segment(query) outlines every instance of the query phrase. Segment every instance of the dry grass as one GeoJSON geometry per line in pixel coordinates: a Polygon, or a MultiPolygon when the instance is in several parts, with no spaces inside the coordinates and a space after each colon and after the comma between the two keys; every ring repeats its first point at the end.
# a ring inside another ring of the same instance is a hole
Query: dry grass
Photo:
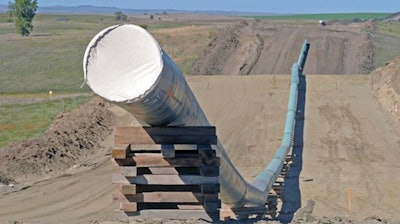
{"type": "Polygon", "coordinates": [[[395,58],[400,56],[400,22],[389,22],[383,21],[377,23],[372,26],[366,28],[365,31],[370,31],[372,32],[375,50],[374,59],[375,67],[380,67],[385,66],[387,62],[395,58]]]}
{"type": "Polygon", "coordinates": [[[215,28],[206,26],[185,26],[185,27],[162,29],[151,31],[162,47],[175,62],[179,66],[181,70],[184,74],[189,74],[192,67],[196,60],[199,56],[208,46],[213,37],[213,32],[215,32],[215,28]]]}

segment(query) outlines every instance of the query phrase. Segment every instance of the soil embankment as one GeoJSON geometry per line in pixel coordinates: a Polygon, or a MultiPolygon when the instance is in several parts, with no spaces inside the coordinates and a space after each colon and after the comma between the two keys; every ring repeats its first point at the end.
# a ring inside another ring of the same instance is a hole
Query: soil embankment
{"type": "Polygon", "coordinates": [[[67,171],[71,172],[75,169],[92,166],[95,164],[93,155],[98,156],[101,147],[100,143],[107,139],[112,130],[112,119],[111,115],[107,110],[103,101],[99,98],[95,98],[86,104],[74,110],[59,114],[52,125],[43,135],[7,146],[0,151],[0,179],[3,184],[32,182],[52,177],[63,174],[67,171]]]}
{"type": "Polygon", "coordinates": [[[386,66],[378,69],[374,71],[371,75],[371,87],[373,90],[375,95],[381,104],[384,109],[390,113],[394,120],[398,122],[400,121],[400,62],[400,58],[395,59],[395,60],[388,62],[386,66]]]}

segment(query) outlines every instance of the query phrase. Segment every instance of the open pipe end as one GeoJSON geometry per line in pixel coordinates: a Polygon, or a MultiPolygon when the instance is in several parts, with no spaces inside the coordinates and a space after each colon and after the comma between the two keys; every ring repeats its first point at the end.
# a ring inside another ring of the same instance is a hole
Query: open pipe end
{"type": "Polygon", "coordinates": [[[153,86],[161,72],[163,67],[162,50],[156,40],[147,31],[140,27],[135,25],[117,25],[105,29],[97,34],[91,41],[87,47],[83,60],[84,77],[86,82],[93,92],[106,99],[113,102],[122,102],[131,101],[142,95],[153,86]]]}

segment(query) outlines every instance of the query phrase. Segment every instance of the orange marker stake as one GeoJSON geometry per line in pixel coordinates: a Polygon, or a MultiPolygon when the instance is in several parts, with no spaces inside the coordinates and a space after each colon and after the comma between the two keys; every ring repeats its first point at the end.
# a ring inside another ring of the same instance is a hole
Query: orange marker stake
{"type": "Polygon", "coordinates": [[[351,203],[351,189],[349,188],[347,189],[348,197],[348,204],[349,212],[350,214],[352,210],[351,203]]]}

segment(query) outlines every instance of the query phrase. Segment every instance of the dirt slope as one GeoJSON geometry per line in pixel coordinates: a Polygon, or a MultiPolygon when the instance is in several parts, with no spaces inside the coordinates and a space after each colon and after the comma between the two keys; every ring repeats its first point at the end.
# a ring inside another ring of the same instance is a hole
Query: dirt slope
{"type": "Polygon", "coordinates": [[[300,48],[305,39],[308,39],[312,44],[309,54],[309,58],[305,70],[305,74],[367,74],[373,70],[373,46],[371,38],[368,34],[361,32],[360,28],[361,24],[353,24],[346,26],[338,24],[324,27],[314,24],[287,22],[273,22],[266,20],[255,20],[249,19],[235,24],[220,33],[210,45],[210,47],[195,64],[190,74],[199,75],[211,75],[215,74],[230,75],[269,74],[290,74],[290,69],[293,63],[297,60],[300,48]]]}
{"type": "Polygon", "coordinates": [[[378,69],[371,74],[371,85],[377,98],[381,103],[383,108],[389,112],[396,121],[400,121],[400,61],[400,57],[390,62],[384,67],[378,69]]]}
{"type": "Polygon", "coordinates": [[[76,110],[59,114],[50,128],[41,136],[10,145],[0,150],[0,179],[5,184],[17,182],[18,183],[35,181],[63,174],[65,171],[92,165],[86,161],[94,154],[94,150],[100,150],[100,143],[106,139],[111,132],[112,119],[110,113],[106,110],[104,102],[100,98],[96,98],[76,110]]]}
{"type": "Polygon", "coordinates": [[[400,196],[397,176],[400,172],[400,168],[398,164],[400,143],[400,131],[398,123],[394,123],[392,118],[388,115],[387,111],[383,110],[372,92],[368,76],[307,76],[306,113],[303,156],[303,168],[300,181],[302,200],[313,199],[317,202],[313,213],[319,216],[325,215],[330,216],[335,215],[348,216],[359,220],[373,215],[389,219],[399,219],[400,211],[398,205],[400,196]]]}

